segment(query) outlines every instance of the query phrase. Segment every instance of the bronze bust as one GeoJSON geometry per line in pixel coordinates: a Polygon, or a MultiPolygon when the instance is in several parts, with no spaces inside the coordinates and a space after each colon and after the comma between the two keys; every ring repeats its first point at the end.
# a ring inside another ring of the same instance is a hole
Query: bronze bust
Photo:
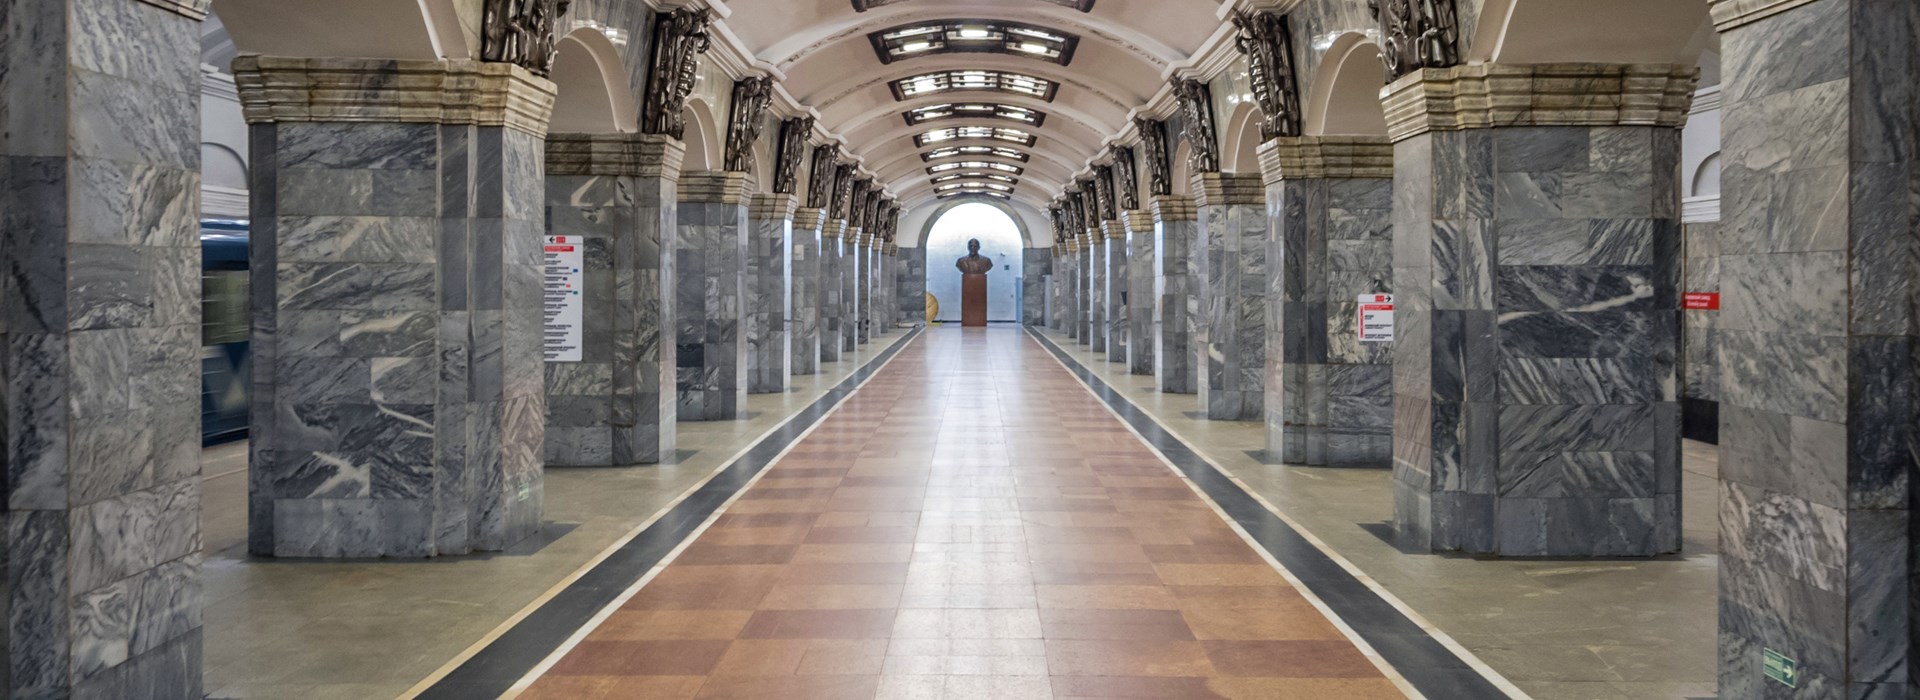
{"type": "Polygon", "coordinates": [[[980,243],[977,239],[973,239],[968,242],[969,255],[957,260],[956,266],[963,274],[972,275],[977,274],[984,275],[991,271],[995,265],[993,260],[979,254],[980,243]]]}

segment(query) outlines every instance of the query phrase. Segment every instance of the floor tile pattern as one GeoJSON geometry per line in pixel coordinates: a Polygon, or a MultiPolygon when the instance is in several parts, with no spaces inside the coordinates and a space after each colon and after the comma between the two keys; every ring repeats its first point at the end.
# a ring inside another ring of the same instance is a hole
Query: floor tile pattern
{"type": "Polygon", "coordinates": [[[1364,655],[1041,348],[1015,329],[931,332],[912,345],[752,486],[673,562],[537,681],[525,698],[1148,698],[1393,698],[1401,694],[1364,655]]]}

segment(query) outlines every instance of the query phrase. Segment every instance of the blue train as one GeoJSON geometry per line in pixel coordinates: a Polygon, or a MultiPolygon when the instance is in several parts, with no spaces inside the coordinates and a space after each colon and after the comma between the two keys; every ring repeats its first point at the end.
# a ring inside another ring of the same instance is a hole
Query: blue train
{"type": "Polygon", "coordinates": [[[249,335],[250,330],[248,225],[245,221],[205,220],[201,222],[201,241],[203,250],[202,295],[202,420],[203,444],[209,445],[245,439],[248,429],[250,366],[249,335]]]}

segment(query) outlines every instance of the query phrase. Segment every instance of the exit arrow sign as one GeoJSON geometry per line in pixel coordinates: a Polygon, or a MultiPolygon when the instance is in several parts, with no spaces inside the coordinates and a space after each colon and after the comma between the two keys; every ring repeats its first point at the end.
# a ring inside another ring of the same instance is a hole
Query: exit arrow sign
{"type": "Polygon", "coordinates": [[[1797,688],[1798,673],[1796,661],[1770,649],[1763,649],[1763,672],[1766,677],[1792,688],[1797,688]]]}

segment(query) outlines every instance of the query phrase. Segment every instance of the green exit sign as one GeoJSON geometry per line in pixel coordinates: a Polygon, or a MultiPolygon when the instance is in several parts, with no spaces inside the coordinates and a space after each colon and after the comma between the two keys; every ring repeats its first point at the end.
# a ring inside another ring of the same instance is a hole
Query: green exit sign
{"type": "Polygon", "coordinates": [[[1766,677],[1790,687],[1797,687],[1798,674],[1796,661],[1770,649],[1763,649],[1763,672],[1766,677]]]}

